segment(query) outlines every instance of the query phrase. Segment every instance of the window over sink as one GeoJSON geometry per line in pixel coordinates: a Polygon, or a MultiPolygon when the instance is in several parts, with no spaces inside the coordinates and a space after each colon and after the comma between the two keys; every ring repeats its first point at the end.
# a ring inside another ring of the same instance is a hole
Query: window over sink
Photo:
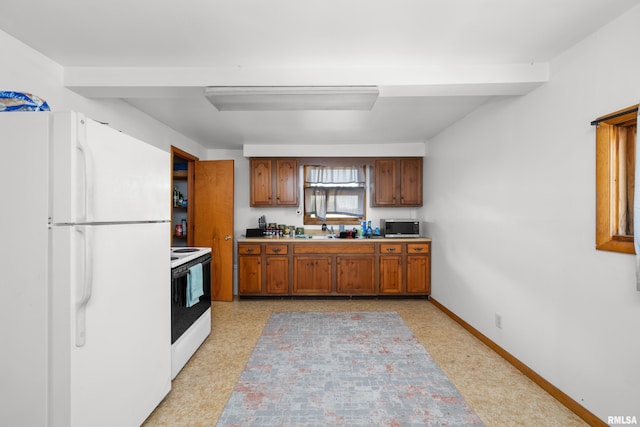
{"type": "Polygon", "coordinates": [[[366,210],[366,165],[344,166],[304,165],[304,224],[358,224],[365,218],[366,210]]]}

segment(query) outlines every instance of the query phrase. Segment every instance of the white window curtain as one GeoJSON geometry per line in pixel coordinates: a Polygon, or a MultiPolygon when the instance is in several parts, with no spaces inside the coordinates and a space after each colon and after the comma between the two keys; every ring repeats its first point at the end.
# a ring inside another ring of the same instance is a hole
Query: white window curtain
{"type": "Polygon", "coordinates": [[[364,216],[364,207],[365,189],[362,187],[344,188],[336,187],[307,187],[305,190],[305,204],[308,214],[312,214],[324,221],[328,215],[337,215],[359,217],[364,216]]]}
{"type": "Polygon", "coordinates": [[[363,167],[351,166],[353,167],[336,167],[314,166],[307,166],[306,171],[305,182],[312,184],[354,184],[352,183],[365,184],[365,179],[363,167]]]}
{"type": "Polygon", "coordinates": [[[306,166],[305,171],[305,205],[306,213],[313,215],[324,221],[328,215],[359,217],[364,216],[365,182],[365,175],[363,166],[334,167],[320,166],[306,166]]]}

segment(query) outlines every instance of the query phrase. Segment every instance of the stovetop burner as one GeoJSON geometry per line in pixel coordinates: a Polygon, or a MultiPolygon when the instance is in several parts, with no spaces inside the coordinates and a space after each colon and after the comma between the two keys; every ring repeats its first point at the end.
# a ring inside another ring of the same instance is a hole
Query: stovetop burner
{"type": "Polygon", "coordinates": [[[177,253],[186,253],[199,251],[201,249],[193,248],[186,248],[182,249],[173,249],[172,252],[177,253]]]}

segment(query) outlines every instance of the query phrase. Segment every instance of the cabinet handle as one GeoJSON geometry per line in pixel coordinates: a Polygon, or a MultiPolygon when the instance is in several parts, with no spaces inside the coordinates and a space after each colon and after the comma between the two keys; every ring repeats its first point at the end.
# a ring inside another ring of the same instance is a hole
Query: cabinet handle
{"type": "Polygon", "coordinates": [[[387,251],[389,252],[393,252],[397,249],[395,248],[387,248],[387,251]]]}
{"type": "Polygon", "coordinates": [[[417,247],[413,249],[415,250],[413,251],[420,252],[424,249],[421,247],[417,247]]]}
{"type": "Polygon", "coordinates": [[[250,253],[253,252],[254,249],[252,248],[246,248],[246,252],[250,253]]]}
{"type": "Polygon", "coordinates": [[[273,252],[277,253],[281,252],[281,248],[273,248],[273,252]]]}

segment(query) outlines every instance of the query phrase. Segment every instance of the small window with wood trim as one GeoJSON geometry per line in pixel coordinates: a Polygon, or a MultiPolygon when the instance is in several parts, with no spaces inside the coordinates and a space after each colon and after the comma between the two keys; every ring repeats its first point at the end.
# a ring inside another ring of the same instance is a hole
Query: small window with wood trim
{"type": "Polygon", "coordinates": [[[366,172],[364,165],[352,166],[344,166],[304,165],[304,224],[358,224],[365,218],[366,172]]]}
{"type": "Polygon", "coordinates": [[[634,245],[634,200],[636,157],[636,144],[638,105],[604,115],[591,123],[597,126],[596,135],[596,249],[635,254],[634,245]]]}

